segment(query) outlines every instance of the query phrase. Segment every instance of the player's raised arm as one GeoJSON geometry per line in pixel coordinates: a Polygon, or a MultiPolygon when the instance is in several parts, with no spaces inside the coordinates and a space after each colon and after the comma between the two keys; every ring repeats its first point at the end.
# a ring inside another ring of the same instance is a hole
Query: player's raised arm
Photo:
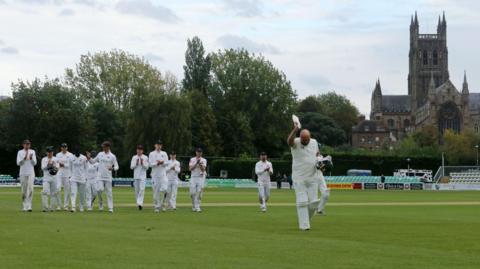
{"type": "Polygon", "coordinates": [[[296,125],[294,125],[294,127],[289,135],[287,139],[287,142],[290,147],[294,147],[294,140],[296,136],[296,134],[298,130],[298,126],[296,125]]]}

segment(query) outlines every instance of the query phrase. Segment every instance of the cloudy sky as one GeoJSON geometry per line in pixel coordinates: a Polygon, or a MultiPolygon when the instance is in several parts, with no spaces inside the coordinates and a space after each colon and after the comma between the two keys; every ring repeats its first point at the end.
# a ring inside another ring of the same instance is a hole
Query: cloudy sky
{"type": "Polygon", "coordinates": [[[371,92],[376,79],[380,76],[383,92],[390,94],[406,94],[407,88],[409,31],[410,16],[417,9],[420,22],[420,33],[435,33],[438,15],[445,11],[448,25],[449,65],[452,82],[460,88],[463,72],[466,68],[471,91],[480,91],[480,55],[478,49],[480,42],[480,1],[472,0],[417,0],[413,1],[353,0],[278,0],[265,1],[255,0],[120,0],[116,1],[72,0],[0,0],[0,95],[11,95],[10,84],[15,80],[62,76],[66,67],[73,67],[82,54],[118,48],[143,56],[162,71],[171,71],[181,79],[187,38],[197,35],[202,39],[207,51],[216,51],[223,48],[242,47],[264,56],[285,73],[300,97],[334,90],[349,97],[359,108],[362,113],[369,113],[371,92]]]}

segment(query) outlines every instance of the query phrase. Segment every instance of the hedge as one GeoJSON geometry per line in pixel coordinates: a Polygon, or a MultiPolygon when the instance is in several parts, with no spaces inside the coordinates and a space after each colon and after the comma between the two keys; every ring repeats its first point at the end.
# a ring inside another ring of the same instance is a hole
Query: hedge
{"type": "MultiPolygon", "coordinates": [[[[391,156],[352,156],[341,154],[337,155],[332,155],[334,166],[331,175],[345,175],[349,169],[361,169],[372,170],[372,175],[392,175],[396,169],[406,169],[408,166],[407,158],[391,156]]],[[[228,170],[228,178],[255,178],[254,170],[255,164],[258,160],[243,160],[245,159],[225,160],[219,159],[212,161],[210,169],[210,175],[215,176],[220,176],[220,170],[228,170]]],[[[423,169],[432,170],[434,174],[442,163],[440,158],[422,157],[420,158],[410,158],[410,168],[415,169],[423,169]]],[[[271,160],[274,171],[274,178],[276,178],[277,173],[290,175],[291,171],[291,161],[287,160],[271,160]]]]}

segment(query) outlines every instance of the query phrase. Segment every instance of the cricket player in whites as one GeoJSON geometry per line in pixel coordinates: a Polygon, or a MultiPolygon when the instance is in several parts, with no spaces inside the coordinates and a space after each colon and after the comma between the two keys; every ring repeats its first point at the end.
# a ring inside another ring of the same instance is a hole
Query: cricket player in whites
{"type": "Polygon", "coordinates": [[[135,192],[136,203],[139,210],[143,210],[144,196],[146,180],[146,173],[149,166],[149,161],[147,156],[143,154],[143,145],[137,145],[136,150],[136,155],[132,156],[130,168],[133,170],[134,183],[133,181],[135,192]]]}
{"type": "MultiPolygon", "coordinates": [[[[111,171],[118,171],[119,167],[116,156],[111,152],[111,146],[110,142],[106,141],[102,143],[102,147],[103,151],[97,154],[98,155],[89,162],[94,163],[98,163],[97,193],[99,200],[105,190],[106,193],[108,209],[110,213],[113,213],[113,203],[112,182],[113,176],[111,171]]],[[[100,210],[104,208],[99,206],[100,210]]]]}
{"type": "Polygon", "coordinates": [[[166,152],[162,150],[162,143],[160,140],[155,143],[155,150],[149,154],[149,163],[151,168],[152,168],[151,172],[153,193],[154,212],[159,214],[160,210],[166,211],[166,208],[163,208],[163,203],[164,201],[168,183],[166,176],[166,168],[168,160],[168,156],[166,152]]]}
{"type": "Polygon", "coordinates": [[[43,157],[41,163],[41,168],[43,172],[43,179],[42,202],[43,212],[52,211],[55,209],[55,203],[57,200],[57,191],[56,180],[55,176],[58,171],[59,166],[57,161],[54,155],[54,151],[53,147],[47,147],[47,156],[43,157]],[[49,197],[50,199],[50,206],[49,203],[49,197]]]}
{"type": "Polygon", "coordinates": [[[179,178],[178,176],[181,170],[180,163],[180,162],[176,160],[176,153],[171,151],[170,156],[170,160],[168,161],[167,168],[167,177],[168,181],[167,190],[167,195],[165,203],[168,203],[168,209],[176,210],[176,200],[178,189],[178,184],[179,178]]]}
{"type": "Polygon", "coordinates": [[[202,157],[203,153],[202,148],[197,148],[195,151],[196,156],[190,159],[189,164],[189,170],[191,171],[190,184],[190,193],[192,201],[192,212],[201,212],[200,204],[201,204],[202,195],[204,188],[205,184],[206,174],[207,160],[202,157]]]}
{"type": "Polygon", "coordinates": [[[316,140],[311,138],[310,133],[307,129],[300,130],[300,138],[296,138],[296,134],[299,129],[298,125],[294,123],[294,127],[289,136],[287,142],[291,149],[292,157],[292,176],[296,197],[296,201],[298,221],[300,230],[306,231],[310,229],[310,220],[315,213],[320,201],[318,199],[318,177],[316,163],[317,165],[317,152],[319,152],[318,144],[316,140]]]}
{"type": "Polygon", "coordinates": [[[28,212],[32,212],[33,187],[35,175],[34,167],[37,163],[36,155],[34,150],[30,149],[31,144],[29,140],[23,140],[23,149],[18,151],[17,156],[16,162],[20,169],[19,172],[19,178],[21,186],[22,193],[23,211],[28,212]]]}
{"type": "MultiPolygon", "coordinates": [[[[87,167],[86,174],[86,195],[87,211],[92,211],[93,207],[93,202],[95,199],[97,195],[97,188],[96,190],[97,185],[98,163],[91,163],[92,157],[93,159],[96,155],[96,151],[92,151],[88,152],[87,150],[86,155],[87,162],[86,167],[87,167]]],[[[99,203],[100,204],[98,205],[103,207],[103,205],[99,203]]]]}
{"type": "Polygon", "coordinates": [[[77,148],[74,152],[74,157],[72,160],[72,165],[71,188],[71,212],[76,212],[76,202],[77,194],[79,197],[79,208],[80,212],[84,211],[85,200],[86,178],[87,163],[87,159],[84,155],[80,154],[80,152],[77,148]]]}
{"type": "Polygon", "coordinates": [[[267,155],[264,151],[260,155],[260,161],[257,162],[255,166],[255,172],[258,178],[257,180],[259,195],[260,208],[263,213],[267,211],[266,203],[270,196],[270,177],[273,173],[273,167],[271,163],[267,159],[267,155]]]}
{"type": "Polygon", "coordinates": [[[61,205],[61,191],[62,185],[64,190],[64,201],[63,206],[65,211],[69,211],[69,206],[71,190],[70,186],[71,168],[71,161],[73,158],[73,154],[68,151],[68,145],[65,143],[61,143],[61,152],[57,153],[56,158],[59,163],[59,170],[57,174],[57,210],[60,210],[61,205]]]}
{"type": "Polygon", "coordinates": [[[325,210],[325,206],[327,201],[328,201],[330,194],[330,189],[328,189],[323,173],[325,171],[324,168],[324,162],[329,162],[331,165],[331,156],[329,156],[323,157],[318,151],[317,156],[317,170],[319,183],[319,190],[321,194],[320,202],[319,205],[317,209],[317,214],[320,216],[324,216],[326,215],[325,210]]]}

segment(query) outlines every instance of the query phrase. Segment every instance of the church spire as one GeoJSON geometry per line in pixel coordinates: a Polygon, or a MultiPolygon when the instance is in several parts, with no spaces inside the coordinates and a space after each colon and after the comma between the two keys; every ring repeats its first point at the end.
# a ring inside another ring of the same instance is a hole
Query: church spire
{"type": "Polygon", "coordinates": [[[445,11],[443,11],[443,23],[442,21],[443,25],[447,25],[446,24],[445,11]]]}
{"type": "Polygon", "coordinates": [[[437,32],[437,33],[441,33],[442,27],[441,18],[440,14],[438,17],[437,32]]]}
{"type": "Polygon", "coordinates": [[[379,78],[378,78],[375,85],[374,91],[374,95],[379,95],[381,96],[382,94],[380,82],[379,78]]]}
{"type": "Polygon", "coordinates": [[[417,11],[415,11],[414,20],[415,25],[418,25],[418,22],[417,11]]]}
{"type": "Polygon", "coordinates": [[[462,90],[462,94],[469,94],[468,84],[467,80],[466,71],[464,71],[464,78],[462,90]]]}

